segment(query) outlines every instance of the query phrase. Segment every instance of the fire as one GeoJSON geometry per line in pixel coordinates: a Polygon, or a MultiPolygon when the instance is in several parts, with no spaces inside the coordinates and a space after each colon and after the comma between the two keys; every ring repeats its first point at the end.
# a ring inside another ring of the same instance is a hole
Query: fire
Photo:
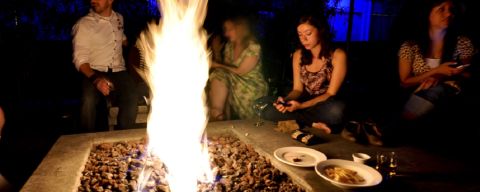
{"type": "Polygon", "coordinates": [[[149,30],[141,34],[140,44],[145,51],[144,56],[148,67],[146,77],[152,92],[151,109],[147,126],[148,140],[148,149],[151,155],[158,156],[168,169],[167,180],[171,191],[196,191],[198,181],[213,180],[211,174],[209,163],[208,150],[204,141],[204,130],[208,121],[207,117],[206,100],[204,89],[208,79],[209,61],[209,54],[206,48],[207,35],[202,27],[206,14],[207,0],[159,0],[159,8],[162,14],[159,25],[149,24],[149,30]]]}

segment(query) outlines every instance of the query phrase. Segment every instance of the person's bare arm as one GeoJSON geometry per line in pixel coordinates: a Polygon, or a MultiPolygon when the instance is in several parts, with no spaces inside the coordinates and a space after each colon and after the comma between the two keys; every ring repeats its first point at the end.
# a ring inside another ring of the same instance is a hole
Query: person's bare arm
{"type": "Polygon", "coordinates": [[[79,70],[81,73],[85,75],[102,94],[106,96],[109,95],[110,91],[110,82],[105,79],[105,78],[100,76],[96,76],[95,72],[90,66],[88,63],[83,63],[85,64],[80,65],[79,70]]]}
{"type": "Polygon", "coordinates": [[[0,136],[1,138],[3,127],[4,126],[6,119],[5,121],[5,116],[3,111],[1,107],[0,108],[0,136]]]}
{"type": "Polygon", "coordinates": [[[293,81],[293,86],[292,91],[289,92],[285,98],[287,100],[294,100],[298,99],[301,95],[303,91],[304,88],[302,83],[300,79],[301,74],[300,73],[301,52],[300,50],[299,50],[298,50],[294,53],[292,61],[293,81]]]}
{"type": "Polygon", "coordinates": [[[222,42],[221,37],[218,35],[217,35],[210,37],[212,38],[211,41],[210,48],[212,52],[212,60],[216,62],[221,62],[222,60],[222,49],[224,45],[222,42]]]}
{"type": "Polygon", "coordinates": [[[404,42],[400,48],[398,56],[398,67],[399,73],[400,83],[402,87],[408,87],[419,86],[425,88],[424,83],[427,82],[427,84],[434,85],[430,82],[435,82],[443,78],[459,74],[464,70],[448,66],[455,62],[446,62],[433,69],[421,74],[417,75],[413,75],[413,66],[415,59],[415,54],[414,50],[416,49],[416,45],[409,42],[404,42]]]}
{"type": "Polygon", "coordinates": [[[313,106],[320,102],[322,102],[328,99],[329,97],[334,96],[337,94],[343,82],[346,75],[347,69],[347,64],[346,53],[342,50],[337,48],[333,54],[332,61],[333,70],[328,89],[325,93],[305,102],[301,103],[299,107],[301,109],[308,108],[313,106]]]}
{"type": "Polygon", "coordinates": [[[260,53],[261,49],[260,45],[256,44],[251,44],[244,50],[243,50],[242,54],[247,54],[245,58],[243,59],[242,63],[240,63],[238,67],[232,65],[228,63],[219,63],[215,61],[212,62],[212,66],[210,67],[216,67],[225,69],[239,75],[243,75],[248,73],[254,69],[258,63],[260,58],[260,53]]]}
{"type": "Polygon", "coordinates": [[[79,70],[80,72],[88,78],[89,78],[95,73],[91,68],[89,63],[85,63],[81,65],[80,64],[79,70]]]}
{"type": "Polygon", "coordinates": [[[83,74],[86,78],[90,79],[96,88],[104,95],[109,95],[110,90],[109,86],[109,82],[104,78],[100,78],[100,76],[96,75],[94,70],[90,66],[88,62],[89,58],[89,54],[90,48],[89,50],[90,43],[89,36],[92,32],[91,30],[80,24],[74,26],[72,30],[73,34],[73,55],[74,59],[73,61],[75,65],[79,72],[83,74]]]}
{"type": "Polygon", "coordinates": [[[412,75],[412,65],[413,65],[410,60],[403,58],[399,58],[399,70],[400,82],[403,87],[410,87],[419,85],[428,80],[432,78],[439,79],[443,77],[446,77],[454,75],[461,73],[464,69],[459,69],[452,67],[448,65],[453,63],[455,62],[446,62],[431,70],[416,76],[412,75]]]}
{"type": "Polygon", "coordinates": [[[250,57],[246,57],[238,67],[235,67],[231,65],[226,64],[222,64],[215,61],[212,61],[212,67],[221,68],[226,69],[236,74],[241,75],[247,74],[249,72],[254,69],[258,62],[259,58],[258,56],[248,56],[250,57]]]}
{"type": "Polygon", "coordinates": [[[283,113],[290,109],[286,107],[291,107],[293,103],[299,104],[296,100],[300,97],[302,93],[304,88],[300,78],[301,75],[300,72],[301,52],[302,51],[298,50],[293,54],[292,62],[293,82],[293,87],[291,91],[284,97],[279,97],[275,103],[273,104],[276,108],[279,111],[283,113]],[[287,103],[287,105],[279,104],[277,103],[287,103]]]}

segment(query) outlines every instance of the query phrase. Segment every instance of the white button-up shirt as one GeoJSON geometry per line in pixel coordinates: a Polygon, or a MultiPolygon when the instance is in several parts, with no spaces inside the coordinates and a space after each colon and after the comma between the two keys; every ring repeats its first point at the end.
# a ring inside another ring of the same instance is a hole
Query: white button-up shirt
{"type": "Polygon", "coordinates": [[[89,63],[92,69],[105,72],[110,68],[115,72],[126,70],[124,59],[122,53],[122,42],[127,39],[123,31],[123,18],[119,13],[113,12],[110,17],[104,17],[91,10],[89,14],[81,18],[74,26],[72,30],[73,40],[73,61],[77,70],[79,69],[82,64],[89,63]]]}

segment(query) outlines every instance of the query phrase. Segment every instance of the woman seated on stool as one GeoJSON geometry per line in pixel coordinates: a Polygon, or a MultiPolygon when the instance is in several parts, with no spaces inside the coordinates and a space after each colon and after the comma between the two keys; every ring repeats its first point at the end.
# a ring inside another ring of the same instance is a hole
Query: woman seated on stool
{"type": "Polygon", "coordinates": [[[443,103],[447,103],[456,98],[461,89],[461,83],[470,77],[468,70],[466,70],[474,53],[474,48],[470,39],[464,36],[460,36],[454,28],[453,22],[454,16],[454,3],[450,0],[426,0],[416,4],[419,8],[423,8],[423,12],[418,14],[423,16],[424,23],[417,23],[419,29],[415,37],[407,40],[402,44],[398,53],[400,83],[403,87],[414,90],[404,106],[402,117],[406,120],[416,120],[424,117],[443,103]],[[454,64],[466,64],[464,65],[454,66],[454,64]]]}
{"type": "MultiPolygon", "coordinates": [[[[247,18],[241,16],[237,16],[225,20],[223,25],[224,35],[228,40],[223,47],[223,57],[214,56],[211,66],[211,71],[209,81],[209,88],[208,92],[210,112],[210,120],[213,121],[225,120],[227,118],[226,113],[226,106],[228,105],[240,119],[251,119],[256,117],[252,107],[255,100],[267,94],[267,84],[261,72],[262,65],[261,58],[261,48],[251,31],[250,25],[247,18]]],[[[217,44],[212,45],[214,54],[220,52],[217,47],[222,47],[217,44]]]]}
{"type": "Polygon", "coordinates": [[[298,37],[302,46],[294,52],[292,64],[293,70],[293,88],[286,97],[279,97],[263,111],[262,116],[265,119],[274,121],[289,120],[296,120],[301,126],[310,126],[320,129],[326,133],[337,132],[337,128],[340,128],[343,120],[344,108],[344,103],[334,98],[341,86],[346,74],[346,53],[341,49],[332,47],[330,29],[327,21],[324,16],[318,18],[311,15],[307,15],[300,18],[297,28],[298,37]]]}

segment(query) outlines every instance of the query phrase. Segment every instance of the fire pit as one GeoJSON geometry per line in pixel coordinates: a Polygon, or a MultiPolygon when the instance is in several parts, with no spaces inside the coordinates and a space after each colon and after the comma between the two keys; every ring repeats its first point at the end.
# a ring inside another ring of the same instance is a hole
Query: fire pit
{"type": "MultiPolygon", "coordinates": [[[[140,186],[138,182],[142,172],[145,168],[150,169],[151,175],[149,179],[145,181],[145,185],[141,191],[168,191],[168,185],[166,179],[166,167],[156,158],[148,157],[146,153],[145,140],[140,140],[136,141],[124,141],[112,143],[104,143],[93,146],[81,177],[81,184],[78,189],[81,191],[136,191],[140,186]]],[[[198,183],[198,191],[283,191],[288,192],[305,191],[292,182],[288,176],[273,167],[268,159],[258,154],[251,145],[246,145],[238,139],[230,135],[221,135],[208,138],[209,153],[212,160],[213,167],[213,174],[216,179],[215,183],[198,183]]]]}
{"type": "MultiPolygon", "coordinates": [[[[313,169],[300,168],[289,166],[280,162],[273,157],[273,152],[276,148],[301,144],[289,138],[289,135],[274,131],[275,125],[268,123],[260,127],[253,126],[254,121],[227,121],[212,123],[207,126],[207,133],[213,143],[228,142],[246,150],[249,154],[247,158],[255,158],[249,163],[242,166],[232,167],[224,172],[218,169],[213,169],[217,176],[217,184],[209,185],[199,185],[199,189],[211,190],[228,191],[228,187],[233,190],[237,188],[243,192],[241,182],[250,182],[249,178],[231,177],[243,169],[246,172],[254,165],[263,167],[256,171],[269,171],[257,175],[262,177],[262,181],[254,181],[253,185],[242,183],[249,187],[257,185],[265,185],[265,189],[269,192],[267,183],[276,182],[275,187],[298,190],[299,186],[305,191],[318,191],[322,190],[333,191],[340,190],[317,176],[313,169]],[[231,185],[225,185],[226,178],[230,179],[231,185]],[[271,177],[277,179],[268,181],[271,177]],[[228,172],[232,172],[229,177],[228,172]]],[[[46,191],[82,191],[82,181],[86,180],[85,174],[90,169],[95,169],[90,163],[89,157],[95,150],[108,149],[113,149],[114,143],[125,148],[130,146],[133,151],[137,150],[137,157],[141,157],[142,140],[146,134],[145,129],[136,129],[118,131],[71,135],[66,135],[59,138],[50,151],[20,191],[35,191],[39,192],[46,191]],[[135,150],[132,146],[139,146],[135,150]]],[[[159,179],[146,184],[158,191],[163,191],[164,187],[159,179]]],[[[116,176],[104,173],[105,178],[119,178],[136,177],[132,175],[123,175],[119,172],[116,176]]],[[[234,153],[235,149],[230,147],[228,151],[224,148],[216,148],[217,153],[234,153]]],[[[127,158],[122,162],[135,161],[140,165],[142,161],[133,157],[127,158]]],[[[226,157],[226,155],[217,155],[217,167],[226,167],[221,165],[220,158],[226,157]]],[[[135,180],[129,180],[125,186],[125,191],[131,191],[130,184],[135,180]]],[[[101,161],[101,157],[96,157],[105,165],[114,163],[110,160],[101,161]]],[[[96,169],[110,169],[98,165],[96,169]]],[[[102,173],[95,173],[102,177],[102,173]]],[[[280,191],[275,189],[269,191],[280,191]]],[[[116,155],[121,159],[120,154],[116,155]]],[[[90,182],[94,178],[89,178],[90,182]]]]}

